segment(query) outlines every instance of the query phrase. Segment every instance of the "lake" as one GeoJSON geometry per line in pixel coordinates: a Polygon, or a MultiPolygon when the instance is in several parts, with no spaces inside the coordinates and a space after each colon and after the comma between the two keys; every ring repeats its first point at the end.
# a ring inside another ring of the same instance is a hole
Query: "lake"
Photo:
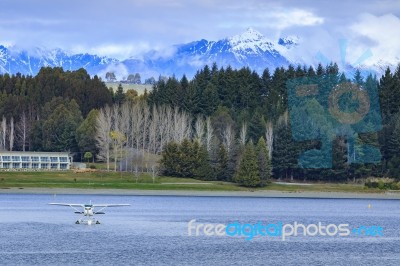
{"type": "Polygon", "coordinates": [[[400,265],[400,200],[276,198],[226,197],[144,196],[65,195],[0,194],[0,265],[63,265],[67,264],[94,265],[376,265],[400,265]],[[306,235],[290,236],[284,241],[279,237],[257,235],[249,241],[243,236],[212,236],[188,234],[188,222],[194,219],[196,224],[203,223],[218,224],[243,223],[254,224],[258,222],[291,224],[295,222],[305,224],[348,224],[350,229],[375,226],[383,229],[383,235],[356,235],[352,233],[348,236],[312,236],[306,235]],[[51,202],[89,203],[90,199],[94,203],[130,203],[129,207],[111,208],[105,209],[106,215],[97,215],[101,225],[76,225],[75,222],[80,216],[69,207],[47,205],[51,202]]]}

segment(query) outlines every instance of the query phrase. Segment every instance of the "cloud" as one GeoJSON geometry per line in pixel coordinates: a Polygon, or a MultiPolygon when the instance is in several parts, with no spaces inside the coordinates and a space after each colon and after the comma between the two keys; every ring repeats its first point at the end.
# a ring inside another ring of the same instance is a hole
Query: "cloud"
{"type": "Polygon", "coordinates": [[[300,8],[284,8],[280,6],[274,6],[266,5],[254,6],[238,5],[227,10],[226,14],[222,14],[217,25],[219,27],[225,29],[233,28],[238,29],[246,28],[250,26],[254,27],[260,30],[264,29],[269,31],[271,35],[277,34],[283,30],[294,27],[298,29],[302,27],[308,27],[322,25],[326,19],[309,10],[300,8]]]}
{"type": "Polygon", "coordinates": [[[362,14],[357,21],[349,27],[354,35],[353,39],[357,44],[357,49],[354,49],[353,54],[355,54],[358,50],[359,54],[363,50],[371,48],[373,55],[373,57],[367,62],[371,64],[379,60],[392,64],[396,64],[399,62],[400,48],[400,25],[400,18],[392,14],[387,14],[379,16],[371,14],[362,14]]]}
{"type": "Polygon", "coordinates": [[[153,48],[147,43],[145,42],[138,42],[134,44],[127,43],[129,44],[104,44],[94,47],[89,48],[81,47],[75,47],[73,50],[76,52],[87,52],[93,54],[104,56],[107,56],[122,60],[131,57],[140,57],[143,53],[147,52],[153,48]]]}
{"type": "Polygon", "coordinates": [[[279,29],[283,29],[295,26],[313,26],[321,24],[324,22],[324,18],[316,15],[309,11],[300,9],[291,9],[293,10],[274,12],[270,15],[276,21],[272,25],[279,29]]]}
{"type": "Polygon", "coordinates": [[[318,51],[335,61],[340,60],[338,40],[344,38],[349,40],[349,61],[353,61],[367,49],[371,47],[375,60],[380,57],[393,62],[399,54],[399,29],[400,3],[386,0],[371,0],[360,3],[353,1],[284,0],[279,1],[251,0],[246,1],[236,0],[164,0],[122,0],[115,2],[107,0],[71,0],[67,1],[41,0],[36,1],[16,0],[2,0],[2,7],[0,11],[0,44],[14,44],[24,48],[37,47],[60,48],[75,52],[89,52],[121,59],[132,57],[140,59],[142,54],[154,49],[159,51],[152,56],[167,57],[174,51],[171,47],[175,44],[179,44],[201,39],[216,40],[235,35],[249,27],[253,27],[274,41],[285,35],[298,35],[302,40],[299,56],[312,59],[318,51]]]}
{"type": "Polygon", "coordinates": [[[111,72],[115,74],[117,80],[122,80],[126,79],[128,75],[128,71],[125,65],[121,63],[115,63],[117,64],[112,64],[108,66],[107,67],[105,70],[100,71],[97,75],[103,79],[103,80],[107,80],[105,78],[107,72],[111,72]]]}

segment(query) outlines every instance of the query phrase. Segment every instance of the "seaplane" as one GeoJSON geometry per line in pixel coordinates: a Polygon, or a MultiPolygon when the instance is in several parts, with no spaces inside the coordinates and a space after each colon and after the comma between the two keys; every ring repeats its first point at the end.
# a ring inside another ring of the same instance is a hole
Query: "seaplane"
{"type": "Polygon", "coordinates": [[[74,223],[79,224],[84,224],[89,225],[96,224],[100,224],[100,222],[96,219],[95,219],[94,215],[101,214],[105,214],[104,209],[110,207],[115,207],[130,206],[130,204],[93,204],[92,205],[91,200],[89,204],[81,204],[59,203],[49,203],[49,205],[68,206],[74,209],[74,213],[83,215],[83,217],[79,219],[74,223]],[[83,210],[82,211],[77,208],[83,208],[83,210]],[[96,211],[95,208],[100,208],[96,211]]]}

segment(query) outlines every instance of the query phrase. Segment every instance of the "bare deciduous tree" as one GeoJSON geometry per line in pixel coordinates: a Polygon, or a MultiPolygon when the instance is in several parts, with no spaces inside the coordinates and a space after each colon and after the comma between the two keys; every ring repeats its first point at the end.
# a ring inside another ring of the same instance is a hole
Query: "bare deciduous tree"
{"type": "Polygon", "coordinates": [[[17,140],[21,145],[23,151],[27,150],[26,149],[26,145],[27,139],[29,135],[30,131],[30,126],[29,128],[27,117],[25,112],[23,112],[21,116],[20,120],[16,125],[16,132],[17,140]]]}
{"type": "MultiPolygon", "coordinates": [[[[125,137],[125,142],[127,147],[131,146],[132,139],[131,134],[132,120],[130,116],[131,114],[131,108],[132,106],[128,101],[122,105],[120,109],[121,119],[121,131],[122,133],[125,137]]],[[[128,171],[128,160],[125,160],[125,168],[124,166],[125,171],[128,171]]],[[[123,149],[121,149],[121,159],[123,156],[123,149]]],[[[124,157],[128,157],[127,155],[128,151],[124,151],[126,152],[126,156],[124,157]]]]}
{"type": "Polygon", "coordinates": [[[9,150],[11,151],[13,150],[14,142],[14,119],[12,116],[10,122],[10,126],[9,143],[9,150]]]}
{"type": "Polygon", "coordinates": [[[159,116],[158,121],[158,125],[159,141],[159,145],[157,151],[160,152],[162,151],[165,144],[166,139],[168,136],[167,130],[168,124],[169,123],[167,120],[167,109],[170,108],[164,105],[164,106],[159,107],[158,116],[159,116]]]}
{"type": "Polygon", "coordinates": [[[149,139],[148,152],[153,151],[151,152],[156,153],[156,147],[158,142],[158,138],[159,121],[159,117],[158,108],[154,105],[152,109],[151,121],[149,123],[149,139]]]}
{"type": "Polygon", "coordinates": [[[109,172],[110,158],[111,133],[112,125],[113,110],[108,105],[102,109],[99,112],[96,123],[97,128],[95,137],[97,142],[97,145],[99,149],[99,153],[98,155],[99,159],[105,160],[107,164],[107,169],[109,172]]]}
{"type": "Polygon", "coordinates": [[[137,104],[135,104],[131,110],[132,124],[133,124],[132,131],[132,140],[136,149],[139,151],[142,140],[142,133],[141,133],[143,125],[143,107],[141,103],[137,104]]]}
{"type": "Polygon", "coordinates": [[[142,148],[143,156],[146,149],[146,145],[148,141],[148,131],[150,115],[150,110],[147,104],[144,104],[143,107],[143,118],[142,137],[142,148]]]}
{"type": "Polygon", "coordinates": [[[203,143],[203,140],[205,132],[205,124],[203,116],[199,115],[198,115],[196,119],[195,128],[195,138],[201,143],[203,143]]]}
{"type": "Polygon", "coordinates": [[[267,147],[268,148],[269,158],[273,157],[272,156],[273,142],[273,126],[271,122],[268,122],[266,126],[266,130],[265,134],[267,147]]]}
{"type": "Polygon", "coordinates": [[[165,119],[163,120],[165,124],[165,138],[163,141],[162,146],[164,147],[165,144],[169,142],[173,139],[173,132],[172,134],[173,126],[172,128],[173,120],[173,111],[171,107],[170,106],[166,106],[165,109],[165,119]]]}
{"type": "Polygon", "coordinates": [[[230,155],[232,150],[232,145],[233,147],[235,137],[234,136],[234,131],[232,125],[228,124],[225,128],[222,133],[222,141],[224,146],[226,150],[228,155],[230,155]]]}
{"type": "Polygon", "coordinates": [[[247,139],[247,124],[245,121],[242,125],[240,133],[240,140],[239,140],[241,145],[246,145],[247,139]]]}
{"type": "MultiPolygon", "coordinates": [[[[173,140],[180,144],[185,139],[192,139],[192,118],[190,114],[181,110],[177,107],[173,108],[169,106],[153,106],[151,109],[146,103],[138,101],[134,103],[130,102],[121,106],[106,107],[100,110],[97,120],[97,131],[96,140],[100,151],[99,158],[107,161],[107,169],[109,169],[110,155],[113,151],[115,171],[117,168],[117,162],[121,157],[121,169],[128,170],[128,165],[133,170],[132,154],[141,153],[142,163],[148,162],[145,158],[149,158],[150,153],[157,154],[161,152],[165,144],[173,140]]],[[[204,118],[198,117],[196,134],[200,137],[204,136],[204,118]]],[[[211,123],[208,118],[208,135],[211,148],[211,141],[213,134],[211,123]]],[[[155,161],[149,165],[157,165],[155,161]]],[[[148,172],[154,171],[149,168],[148,172]]],[[[144,169],[142,164],[141,168],[144,169]]]]}
{"type": "Polygon", "coordinates": [[[156,165],[152,165],[151,167],[152,179],[153,183],[155,183],[155,179],[158,175],[158,171],[159,171],[157,166],[156,165]]]}
{"type": "Polygon", "coordinates": [[[1,124],[1,136],[2,134],[1,148],[2,150],[6,150],[6,145],[7,129],[7,121],[5,117],[3,116],[1,124]]]}
{"type": "Polygon", "coordinates": [[[212,144],[214,136],[214,132],[211,121],[210,117],[207,117],[206,122],[206,145],[208,153],[210,154],[212,150],[212,144]]]}

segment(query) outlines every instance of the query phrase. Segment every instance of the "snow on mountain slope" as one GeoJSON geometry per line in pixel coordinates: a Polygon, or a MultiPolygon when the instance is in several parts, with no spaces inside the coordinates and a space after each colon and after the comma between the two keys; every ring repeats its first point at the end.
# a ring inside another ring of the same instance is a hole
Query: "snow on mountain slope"
{"type": "Polygon", "coordinates": [[[16,47],[6,47],[0,45],[0,73],[7,73],[12,74],[19,73],[27,75],[36,75],[41,67],[51,66],[49,67],[62,67],[66,70],[76,70],[83,67],[91,74],[95,74],[103,68],[112,63],[118,62],[117,60],[105,57],[100,57],[96,55],[82,54],[73,54],[71,55],[60,49],[47,50],[43,48],[33,48],[32,51],[21,50],[16,47]]]}
{"type": "Polygon", "coordinates": [[[162,75],[173,75],[180,76],[185,74],[189,77],[193,77],[197,70],[208,64],[216,63],[221,67],[230,66],[234,68],[248,67],[261,73],[266,67],[272,69],[282,66],[286,66],[290,63],[279,51],[280,45],[271,41],[253,28],[249,28],[244,32],[234,36],[215,41],[201,40],[173,46],[170,53],[164,54],[157,51],[150,51],[146,53],[139,59],[130,58],[125,60],[119,61],[115,59],[86,54],[70,54],[60,49],[49,50],[42,48],[34,48],[29,52],[13,47],[0,46],[0,73],[9,73],[14,74],[18,72],[23,74],[36,75],[42,66],[62,67],[66,70],[74,70],[83,67],[91,74],[99,74],[104,77],[107,71],[116,72],[117,77],[122,79],[129,73],[141,73],[142,77],[146,77],[162,75]]]}
{"type": "Polygon", "coordinates": [[[241,34],[216,41],[201,40],[175,46],[175,51],[172,55],[165,57],[164,56],[156,57],[157,52],[152,51],[144,55],[142,59],[129,59],[122,62],[128,69],[143,73],[157,72],[166,75],[173,75],[180,76],[184,74],[191,77],[195,74],[197,70],[207,64],[217,63],[218,67],[225,67],[230,66],[234,68],[248,67],[258,72],[262,72],[266,68],[272,69],[282,66],[287,66],[290,62],[283,56],[278,51],[275,44],[256,30],[250,28],[241,34]]]}
{"type": "Polygon", "coordinates": [[[275,49],[273,43],[270,41],[260,33],[252,28],[248,28],[244,33],[228,38],[229,43],[232,47],[232,51],[239,53],[245,52],[258,54],[257,53],[269,51],[270,52],[274,52],[275,49]]]}
{"type": "MultiPolygon", "coordinates": [[[[275,41],[269,39],[253,28],[249,28],[240,34],[215,41],[211,41],[203,39],[184,44],[180,44],[169,47],[164,51],[153,50],[141,55],[140,58],[129,58],[121,61],[111,58],[87,54],[71,54],[59,49],[48,50],[43,48],[32,48],[30,52],[13,47],[0,46],[0,73],[9,73],[14,74],[18,72],[23,74],[36,75],[42,66],[62,67],[66,70],[75,70],[83,67],[92,75],[97,74],[103,78],[108,71],[114,72],[118,79],[123,79],[132,73],[140,73],[143,80],[152,76],[156,78],[161,75],[181,77],[184,73],[190,78],[194,76],[197,71],[207,64],[211,65],[215,62],[220,67],[230,66],[234,68],[248,67],[261,74],[266,67],[272,71],[278,67],[286,67],[290,64],[297,65],[311,65],[315,67],[318,62],[316,58],[317,51],[313,51],[297,36],[284,36],[275,41]]],[[[380,71],[385,63],[380,62],[374,67],[380,71]]]]}

